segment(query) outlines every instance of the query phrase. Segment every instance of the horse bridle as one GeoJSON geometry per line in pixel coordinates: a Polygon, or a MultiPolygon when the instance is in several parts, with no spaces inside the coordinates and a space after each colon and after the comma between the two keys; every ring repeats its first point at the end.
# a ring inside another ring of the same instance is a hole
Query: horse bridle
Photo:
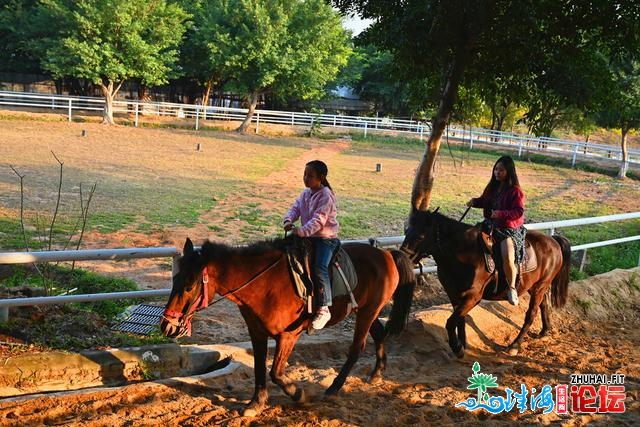
{"type": "MultiPolygon", "coordinates": [[[[209,304],[208,286],[209,278],[207,266],[204,267],[199,284],[201,288],[201,291],[197,293],[197,296],[191,300],[184,319],[185,322],[190,322],[195,313],[207,307],[215,304],[242,290],[272,269],[285,257],[284,253],[266,268],[255,275],[242,285],[234,290],[222,295],[216,300],[210,303],[209,304]]],[[[162,317],[167,321],[171,323],[177,320],[180,324],[179,320],[183,317],[183,313],[172,310],[165,310],[162,317]]]]}
{"type": "Polygon", "coordinates": [[[440,239],[440,229],[439,225],[436,220],[435,229],[435,239],[430,245],[426,246],[424,250],[418,250],[419,243],[415,251],[409,251],[404,245],[399,249],[406,254],[411,258],[415,256],[418,260],[433,254],[433,249],[437,247],[438,251],[442,252],[442,247],[440,239]]]}

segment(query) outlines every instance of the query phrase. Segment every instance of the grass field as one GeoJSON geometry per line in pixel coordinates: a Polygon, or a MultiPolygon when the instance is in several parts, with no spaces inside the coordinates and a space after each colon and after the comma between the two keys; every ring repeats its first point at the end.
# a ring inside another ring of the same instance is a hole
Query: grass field
{"type": "MultiPolygon", "coordinates": [[[[72,123],[3,118],[0,122],[0,248],[7,250],[35,249],[46,246],[58,196],[59,177],[62,172],[60,205],[54,226],[54,247],[60,247],[71,238],[72,246],[78,237],[75,232],[82,202],[86,204],[89,188],[95,183],[96,189],[89,207],[89,220],[82,247],[181,246],[185,235],[198,239],[210,238],[233,243],[241,243],[281,235],[281,217],[303,188],[301,176],[306,161],[318,158],[327,162],[330,168],[329,179],[338,196],[342,239],[400,235],[408,212],[411,188],[415,170],[423,153],[423,143],[400,139],[366,140],[326,137],[321,139],[286,136],[239,135],[232,132],[200,131],[166,128],[111,127],[93,123],[72,123]],[[27,238],[26,245],[21,226],[21,206],[27,238]]],[[[541,163],[526,154],[516,160],[522,186],[527,196],[527,223],[640,211],[640,182],[633,179],[617,180],[610,173],[568,168],[556,160],[541,163]]],[[[438,163],[432,205],[451,217],[460,218],[468,199],[479,194],[489,178],[492,166],[499,153],[448,149],[443,146],[438,163]]],[[[574,244],[638,234],[640,221],[628,221],[586,228],[561,230],[574,244]]],[[[637,263],[639,244],[629,244],[620,249],[625,255],[613,257],[637,263]]],[[[464,220],[472,223],[481,220],[481,211],[472,211],[464,220]]]]}

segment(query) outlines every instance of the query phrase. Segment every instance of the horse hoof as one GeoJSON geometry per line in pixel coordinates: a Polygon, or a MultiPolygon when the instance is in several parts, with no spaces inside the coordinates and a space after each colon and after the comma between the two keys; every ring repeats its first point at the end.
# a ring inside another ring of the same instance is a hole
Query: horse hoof
{"type": "Polygon", "coordinates": [[[455,355],[458,359],[462,359],[464,356],[464,352],[465,354],[464,348],[462,348],[458,351],[453,353],[455,354],[455,355]]]}
{"type": "Polygon", "coordinates": [[[507,352],[510,356],[514,356],[518,355],[519,349],[514,347],[510,348],[509,348],[507,352]]]}
{"type": "Polygon", "coordinates": [[[374,375],[366,378],[366,382],[369,384],[373,385],[380,384],[382,381],[382,376],[380,375],[374,375]]]}

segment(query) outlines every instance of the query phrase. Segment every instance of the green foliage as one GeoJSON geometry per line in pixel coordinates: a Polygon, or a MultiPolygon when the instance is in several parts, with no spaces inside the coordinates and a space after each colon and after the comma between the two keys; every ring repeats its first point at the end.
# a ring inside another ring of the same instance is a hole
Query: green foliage
{"type": "Polygon", "coordinates": [[[195,7],[194,18],[194,30],[190,31],[188,42],[191,46],[190,67],[199,72],[200,79],[221,84],[227,83],[234,91],[246,95],[268,93],[273,96],[284,98],[292,96],[302,99],[320,98],[324,93],[324,86],[335,78],[340,68],[346,63],[350,50],[347,33],[342,27],[339,15],[322,0],[301,1],[269,0],[251,1],[247,0],[215,1],[198,3],[195,7]]]}
{"type": "Polygon", "coordinates": [[[87,0],[70,2],[62,0],[42,0],[38,10],[40,21],[57,22],[65,29],[59,34],[50,34],[48,38],[34,41],[36,48],[44,48],[43,67],[57,77],[71,76],[88,79],[96,84],[105,85],[109,82],[117,84],[127,79],[138,78],[146,85],[158,85],[166,82],[173,65],[177,58],[177,46],[185,29],[184,25],[187,15],[178,5],[160,0],[142,0],[133,2],[125,0],[87,0]]]}

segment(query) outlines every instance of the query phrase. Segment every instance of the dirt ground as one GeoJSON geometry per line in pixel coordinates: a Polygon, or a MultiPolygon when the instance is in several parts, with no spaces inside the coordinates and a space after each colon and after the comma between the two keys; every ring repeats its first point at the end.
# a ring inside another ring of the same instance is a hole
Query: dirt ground
{"type": "MultiPolygon", "coordinates": [[[[502,351],[514,339],[523,320],[527,298],[523,296],[520,307],[514,308],[505,303],[484,303],[470,312],[467,329],[469,347],[463,360],[455,358],[448,349],[444,326],[450,311],[437,280],[432,278],[420,286],[408,330],[387,342],[388,364],[383,379],[373,384],[364,381],[374,361],[373,349],[369,345],[340,393],[335,397],[323,398],[323,390],[330,385],[344,362],[353,324],[349,320],[320,333],[332,337],[331,344],[295,350],[289,361],[288,376],[305,387],[309,402],[297,405],[269,382],[270,406],[254,418],[242,417],[243,408],[253,394],[253,374],[249,355],[238,357],[233,364],[238,367],[225,375],[214,375],[132,384],[126,386],[0,399],[0,425],[13,426],[35,425],[100,426],[306,426],[479,425],[489,423],[507,426],[515,423],[576,426],[589,425],[640,425],[640,419],[640,331],[640,269],[615,271],[570,285],[568,306],[553,313],[555,331],[550,337],[535,339],[541,322],[537,319],[518,356],[510,356],[502,351]],[[555,413],[543,414],[541,408],[510,411],[494,415],[483,410],[469,411],[455,405],[477,395],[469,388],[474,362],[478,362],[482,373],[496,376],[498,387],[487,390],[491,396],[505,396],[507,388],[518,392],[523,387],[535,394],[545,385],[570,384],[572,373],[625,374],[625,412],[620,414],[555,413]]],[[[193,324],[194,335],[182,343],[215,344],[248,341],[248,334],[236,306],[226,301],[198,313],[193,324]]],[[[182,245],[186,236],[208,236],[207,220],[191,228],[174,227],[169,234],[114,233],[108,234],[88,233],[84,241],[86,247],[132,247],[182,245]]],[[[299,188],[300,173],[308,159],[321,158],[328,162],[348,146],[348,142],[336,141],[329,144],[318,144],[264,180],[275,183],[273,201],[290,200],[293,187],[299,188]]],[[[155,260],[133,260],[128,262],[85,264],[94,271],[131,277],[148,288],[166,288],[169,284],[166,262],[155,260]]],[[[244,201],[239,194],[204,214],[212,222],[244,201]]],[[[273,209],[283,210],[283,204],[274,202],[273,209]]],[[[628,200],[638,204],[631,193],[628,200]]],[[[618,207],[628,206],[623,199],[618,207]]]]}
{"type": "MultiPolygon", "coordinates": [[[[0,400],[0,424],[10,426],[38,425],[97,426],[146,426],[155,425],[188,426],[307,426],[480,425],[488,422],[499,425],[528,424],[580,426],[585,425],[637,425],[640,421],[640,362],[638,358],[640,292],[637,287],[640,269],[615,271],[570,285],[570,304],[553,314],[555,333],[543,339],[534,338],[541,322],[535,321],[534,332],[525,342],[518,356],[509,356],[502,350],[515,336],[524,316],[523,304],[516,308],[503,303],[483,303],[471,312],[467,326],[469,346],[464,359],[458,359],[449,352],[443,327],[451,309],[445,304],[425,308],[426,303],[443,297],[434,278],[420,288],[408,330],[387,342],[388,366],[383,379],[373,384],[364,382],[375,358],[369,345],[340,393],[336,397],[324,398],[323,391],[337,374],[345,359],[352,323],[348,321],[320,333],[331,336],[330,345],[298,347],[289,360],[288,376],[303,386],[310,400],[304,404],[295,404],[273,384],[269,384],[270,406],[255,418],[242,417],[242,410],[254,391],[250,355],[235,357],[233,364],[237,368],[224,375],[211,375],[140,383],[119,387],[25,396],[0,400]],[[455,405],[477,395],[468,388],[474,362],[478,362],[482,372],[496,377],[498,388],[487,390],[491,396],[505,396],[507,388],[518,392],[522,386],[532,393],[546,385],[570,384],[572,373],[625,374],[625,412],[613,414],[544,414],[540,408],[510,411],[493,415],[483,410],[469,411],[455,405]],[[593,301],[587,309],[586,300],[593,301]]],[[[221,343],[246,340],[247,336],[236,307],[222,304],[197,314],[192,341],[221,343]]]]}

